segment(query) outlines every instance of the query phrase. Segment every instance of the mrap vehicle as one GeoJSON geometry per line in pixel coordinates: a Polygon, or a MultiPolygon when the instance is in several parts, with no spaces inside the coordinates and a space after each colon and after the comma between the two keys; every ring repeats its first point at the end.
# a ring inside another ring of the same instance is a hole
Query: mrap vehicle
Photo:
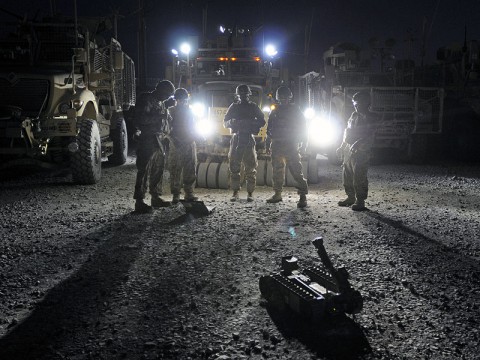
{"type": "Polygon", "coordinates": [[[75,17],[51,17],[38,21],[29,21],[19,17],[16,21],[2,24],[0,44],[0,168],[22,166],[28,169],[34,166],[49,167],[70,166],[74,183],[93,184],[100,180],[102,157],[108,158],[109,163],[117,165],[125,163],[127,156],[128,139],[123,110],[135,104],[135,75],[133,61],[122,50],[120,43],[112,37],[108,43],[98,34],[104,19],[84,19],[75,17]]]}

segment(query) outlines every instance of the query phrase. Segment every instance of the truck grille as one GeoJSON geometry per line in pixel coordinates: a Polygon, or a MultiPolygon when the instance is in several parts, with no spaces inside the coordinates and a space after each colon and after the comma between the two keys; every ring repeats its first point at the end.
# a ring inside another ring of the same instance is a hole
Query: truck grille
{"type": "Polygon", "coordinates": [[[32,117],[37,117],[42,107],[42,105],[48,101],[49,89],[49,81],[44,79],[20,79],[12,84],[11,82],[4,78],[0,78],[0,105],[7,105],[20,107],[23,110],[21,115],[32,117]]]}

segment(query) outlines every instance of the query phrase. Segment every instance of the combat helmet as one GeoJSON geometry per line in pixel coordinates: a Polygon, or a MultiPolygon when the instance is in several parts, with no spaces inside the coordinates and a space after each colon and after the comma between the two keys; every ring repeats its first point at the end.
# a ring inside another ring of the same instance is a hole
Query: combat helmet
{"type": "Polygon", "coordinates": [[[356,92],[352,97],[352,102],[355,107],[358,104],[362,106],[366,106],[370,105],[371,102],[370,93],[369,91],[358,91],[360,92],[356,92]]]}
{"type": "Polygon", "coordinates": [[[245,84],[240,84],[242,85],[238,85],[236,89],[236,95],[240,96],[243,95],[252,95],[252,94],[251,90],[249,86],[245,84]]]}
{"type": "Polygon", "coordinates": [[[184,100],[188,99],[189,95],[188,96],[188,91],[184,88],[179,88],[175,90],[174,95],[174,99],[178,101],[184,100]]]}
{"type": "Polygon", "coordinates": [[[155,90],[165,94],[169,94],[170,95],[174,93],[175,89],[175,88],[172,82],[168,80],[162,80],[157,83],[155,90]]]}

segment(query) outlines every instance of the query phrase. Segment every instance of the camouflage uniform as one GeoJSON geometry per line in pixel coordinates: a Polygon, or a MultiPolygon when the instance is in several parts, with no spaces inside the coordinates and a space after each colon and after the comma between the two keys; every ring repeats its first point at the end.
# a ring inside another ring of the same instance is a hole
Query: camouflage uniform
{"type": "Polygon", "coordinates": [[[147,186],[152,197],[157,197],[162,194],[163,180],[163,176],[165,164],[165,154],[162,142],[162,138],[169,120],[169,113],[164,103],[157,100],[151,92],[147,92],[140,95],[137,100],[135,114],[137,128],[141,131],[138,141],[136,153],[137,157],[136,161],[137,173],[134,196],[134,199],[140,200],[145,198],[147,186]]]}
{"type": "Polygon", "coordinates": [[[342,175],[344,188],[348,198],[355,199],[360,202],[364,202],[368,195],[368,180],[367,176],[372,144],[374,139],[374,127],[378,119],[374,113],[369,112],[365,115],[358,112],[354,111],[350,117],[345,131],[342,145],[343,153],[343,173],[342,175]],[[352,152],[352,147],[355,143],[354,149],[352,152]]]}
{"type": "Polygon", "coordinates": [[[197,159],[195,137],[195,120],[192,112],[188,105],[184,104],[179,104],[170,109],[171,120],[170,123],[170,134],[169,136],[170,144],[168,161],[171,179],[171,191],[173,195],[179,195],[181,190],[182,184],[186,196],[193,194],[193,185],[196,180],[196,171],[197,159]],[[183,185],[182,182],[182,171],[183,173],[183,185]]]}
{"type": "Polygon", "coordinates": [[[267,135],[267,148],[271,145],[271,152],[273,172],[273,190],[278,194],[282,192],[285,178],[285,166],[287,166],[296,182],[296,187],[299,195],[306,195],[308,192],[308,185],[306,179],[304,178],[299,150],[299,144],[306,142],[307,132],[307,125],[304,116],[296,105],[292,104],[280,104],[271,113],[268,120],[267,135]]]}
{"type": "Polygon", "coordinates": [[[233,135],[230,143],[229,158],[230,182],[231,188],[234,192],[240,190],[240,175],[242,162],[244,163],[246,183],[248,193],[252,193],[255,189],[256,183],[256,169],[258,165],[256,151],[255,147],[256,143],[254,137],[265,124],[264,114],[255,103],[248,101],[243,101],[231,104],[224,118],[224,126],[231,129],[233,135]]]}

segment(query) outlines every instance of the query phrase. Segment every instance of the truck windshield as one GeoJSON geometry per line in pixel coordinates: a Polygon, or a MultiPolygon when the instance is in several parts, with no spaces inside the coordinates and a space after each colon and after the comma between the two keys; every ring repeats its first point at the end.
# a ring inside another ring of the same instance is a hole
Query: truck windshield
{"type": "MultiPolygon", "coordinates": [[[[234,92],[232,92],[225,90],[218,90],[210,90],[206,93],[204,98],[205,104],[209,107],[225,107],[223,108],[229,107],[232,103],[236,101],[236,96],[234,92]]],[[[260,96],[258,89],[252,89],[252,94],[250,97],[250,101],[254,102],[259,106],[260,96]]]]}
{"type": "Polygon", "coordinates": [[[2,24],[0,44],[0,64],[21,65],[56,64],[63,64],[70,65],[73,53],[73,48],[83,46],[83,37],[79,35],[76,43],[76,37],[74,25],[70,23],[28,23],[20,25],[16,24],[2,24]]]}

